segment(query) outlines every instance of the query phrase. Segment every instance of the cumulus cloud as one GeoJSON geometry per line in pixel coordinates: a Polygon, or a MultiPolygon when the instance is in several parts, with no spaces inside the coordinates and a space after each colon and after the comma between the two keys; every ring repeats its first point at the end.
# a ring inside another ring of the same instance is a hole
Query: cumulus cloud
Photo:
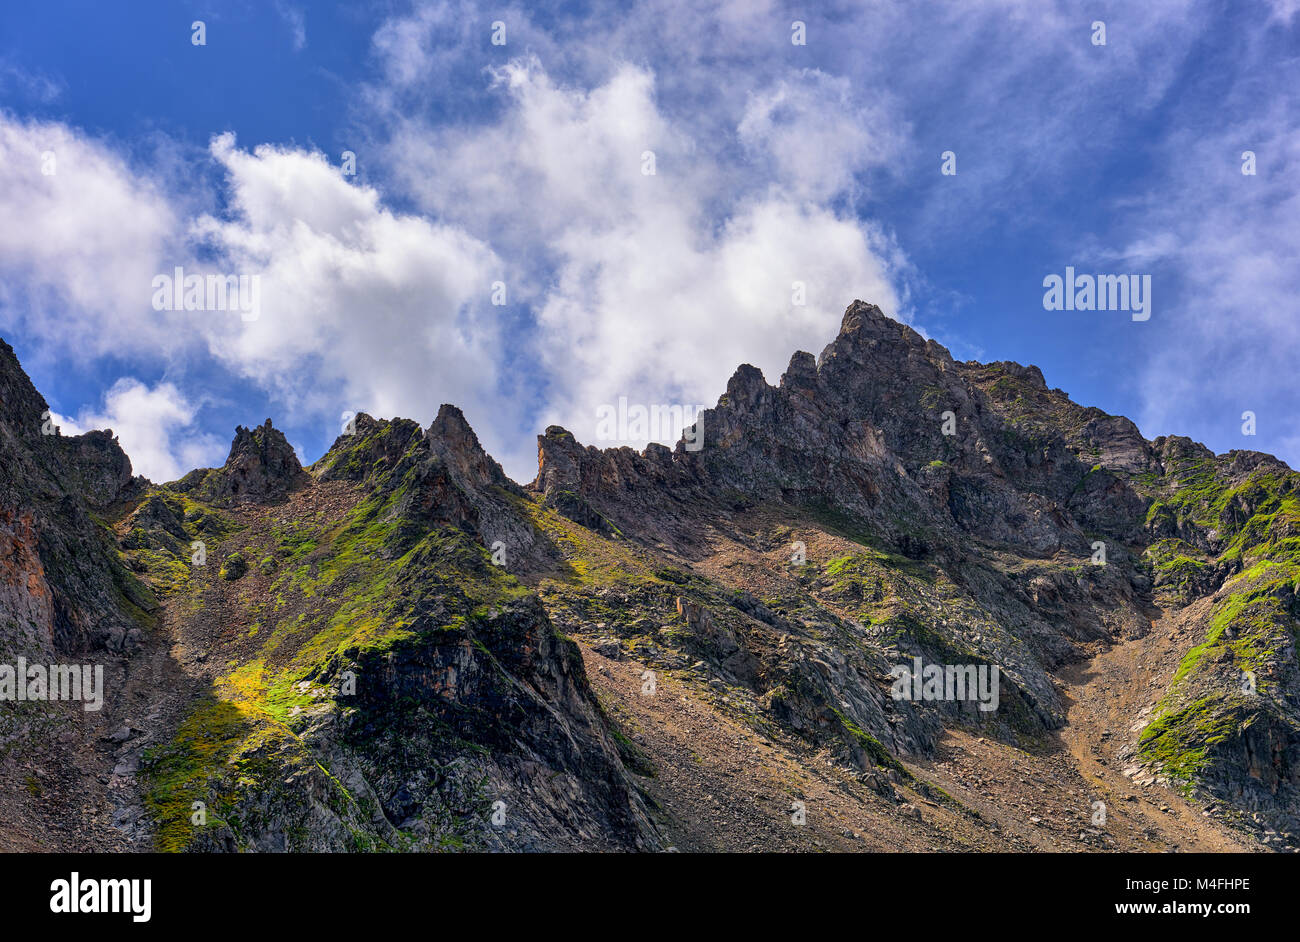
{"type": "MultiPolygon", "coordinates": [[[[191,179],[125,159],[109,144],[62,125],[0,115],[0,155],[15,184],[0,190],[0,213],[24,223],[0,231],[0,322],[65,355],[163,360],[174,392],[129,387],[170,431],[161,440],[130,433],[152,468],[184,460],[172,437],[195,431],[185,398],[187,362],[205,360],[269,392],[285,409],[277,418],[334,428],[342,410],[430,419],[442,400],[462,405],[487,445],[517,478],[532,476],[531,432],[553,420],[594,441],[598,406],[617,402],[710,404],[739,362],[754,362],[775,382],[793,349],[819,351],[833,335],[846,303],[860,296],[907,320],[916,274],[879,215],[881,190],[907,206],[920,240],[970,236],[1067,185],[1086,188],[1098,155],[1125,146],[1127,107],[1159,108],[1205,28],[1208,6],[1188,0],[1101,8],[1110,44],[1092,47],[1087,17],[1068,5],[1001,0],[978,4],[845,4],[807,12],[808,47],[790,44],[790,12],[772,3],[724,3],[693,10],[674,0],[650,0],[614,15],[604,6],[538,23],[517,4],[485,14],[467,0],[438,0],[383,22],[372,37],[377,79],[357,96],[356,137],[366,143],[369,187],[348,179],[320,153],[291,145],[239,147],[230,135],[217,136],[191,179]],[[258,276],[261,316],[151,310],[151,278],[176,266],[194,273],[258,276]],[[958,151],[960,176],[940,178],[939,153],[958,151]],[[834,37],[888,36],[867,53],[834,37]],[[506,22],[507,46],[489,44],[492,20],[506,22]],[[506,306],[493,305],[494,282],[505,284],[506,306]],[[47,151],[55,156],[56,173],[41,173],[47,151]]],[[[1115,203],[1116,232],[1096,235],[1116,258],[1153,267],[1271,338],[1279,365],[1300,340],[1281,314],[1297,286],[1285,258],[1295,255],[1294,122],[1286,108],[1262,116],[1245,93],[1234,98],[1232,126],[1207,136],[1195,118],[1156,151],[1173,170],[1149,202],[1115,203]],[[1202,155],[1241,148],[1258,141],[1262,174],[1239,193],[1240,180],[1200,175],[1202,155]]],[[[1266,395],[1264,373],[1241,368],[1256,347],[1190,302],[1180,309],[1185,330],[1148,358],[1146,421],[1173,424],[1208,402],[1195,384],[1195,343],[1235,352],[1222,379],[1266,395]]],[[[1279,35],[1294,18],[1294,0],[1274,0],[1256,27],[1279,35]]]]}
{"type": "Polygon", "coordinates": [[[0,321],[8,328],[19,327],[30,337],[75,357],[129,354],[141,349],[163,350],[175,343],[151,307],[150,283],[178,229],[177,213],[168,195],[130,167],[112,148],[60,123],[23,120],[0,111],[0,166],[5,167],[6,182],[0,189],[0,217],[8,222],[0,228],[0,321]]]}
{"type": "MultiPolygon", "coordinates": [[[[229,135],[214,138],[209,154],[224,173],[226,204],[221,214],[192,214],[194,204],[215,202],[211,195],[166,190],[108,146],[62,124],[24,121],[0,113],[0,160],[16,180],[0,190],[0,214],[23,224],[4,226],[0,238],[0,326],[21,332],[45,359],[105,357],[166,365],[183,386],[188,367],[212,356],[229,371],[269,391],[286,409],[280,420],[316,421],[333,429],[341,412],[363,410],[430,421],[442,401],[458,402],[484,426],[519,412],[498,368],[500,311],[491,305],[492,286],[502,267],[489,246],[450,226],[388,210],[374,189],[352,185],[317,152],[267,146],[243,152],[229,135]],[[261,315],[254,321],[226,311],[155,311],[153,279],[180,267],[186,275],[257,276],[261,315]]],[[[113,400],[140,407],[138,422],[103,410],[75,419],[80,425],[113,419],[134,459],[152,476],[171,474],[188,452],[166,444],[169,435],[192,433],[176,386],[154,391],[151,400],[128,403],[139,387],[114,387],[113,400]],[[148,438],[142,422],[157,420],[161,437],[148,438]]]]}
{"type": "Polygon", "coordinates": [[[260,278],[260,317],[249,322],[234,316],[205,316],[194,322],[216,356],[233,372],[273,390],[298,419],[329,414],[331,426],[342,411],[364,411],[431,421],[441,401],[454,401],[481,415],[498,408],[497,325],[492,306],[492,286],[502,267],[490,247],[455,228],[385,208],[376,189],[351,184],[319,153],[267,146],[244,152],[229,135],[215,138],[210,151],[226,172],[230,210],[221,217],[204,216],[194,224],[194,236],[222,259],[228,273],[260,278]]]}
{"type": "Polygon", "coordinates": [[[51,415],[64,434],[75,435],[93,429],[112,429],[131,461],[134,472],[159,483],[175,480],[193,468],[219,465],[225,458],[227,443],[201,430],[196,424],[198,407],[171,382],[161,382],[151,387],[136,379],[127,377],[119,380],[108,390],[99,406],[83,409],[73,418],[51,415]]]}
{"type": "Polygon", "coordinates": [[[549,405],[550,416],[590,441],[597,407],[627,395],[633,402],[712,404],[738,363],[753,362],[774,383],[796,348],[819,350],[836,331],[846,295],[870,297],[895,310],[898,302],[867,231],[825,210],[779,200],[765,200],[736,213],[713,240],[702,243],[680,217],[640,219],[613,231],[572,232],[564,242],[567,254],[556,289],[548,293],[540,307],[541,349],[551,375],[568,377],[549,405]],[[802,290],[805,304],[793,303],[802,290]]]}
{"type": "Polygon", "coordinates": [[[594,441],[598,408],[623,396],[640,403],[712,404],[738,363],[753,362],[775,380],[796,348],[819,350],[834,334],[844,307],[855,297],[869,298],[897,312],[900,297],[891,280],[899,267],[896,249],[878,228],[830,208],[825,201],[852,188],[854,173],[884,158],[893,142],[872,137],[869,121],[851,131],[846,126],[870,110],[853,107],[849,87],[815,72],[797,71],[751,98],[726,142],[704,142],[657,105],[655,74],[644,68],[623,64],[602,84],[589,89],[560,84],[532,57],[513,61],[493,74],[505,106],[497,122],[447,131],[407,124],[400,129],[388,154],[394,171],[426,210],[492,239],[511,262],[510,277],[537,316],[533,350],[544,371],[548,394],[537,419],[564,424],[583,440],[594,441]],[[800,154],[798,137],[812,134],[816,154],[800,154]]]}
{"type": "Polygon", "coordinates": [[[752,95],[737,128],[740,141],[759,166],[768,165],[772,181],[794,197],[822,202],[855,190],[855,176],[868,167],[885,164],[899,152],[904,134],[884,105],[878,102],[868,105],[857,100],[846,76],[831,76],[817,70],[804,69],[752,95]]]}

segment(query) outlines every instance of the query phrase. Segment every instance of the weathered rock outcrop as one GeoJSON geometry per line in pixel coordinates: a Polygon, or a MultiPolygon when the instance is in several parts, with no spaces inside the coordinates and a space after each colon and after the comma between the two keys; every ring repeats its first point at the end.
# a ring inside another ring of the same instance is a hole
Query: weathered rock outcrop
{"type": "Polygon", "coordinates": [[[185,490],[192,491],[194,497],[221,506],[242,502],[281,502],[294,490],[305,485],[309,478],[283,433],[273,427],[269,417],[263,425],[252,429],[241,426],[237,427],[228,457],[222,467],[210,471],[197,480],[187,475],[185,490]]]}
{"type": "Polygon", "coordinates": [[[150,593],[122,567],[112,534],[94,515],[141,492],[144,482],[131,476],[131,464],[110,432],[90,432],[73,438],[61,435],[51,421],[48,405],[21,369],[11,347],[0,340],[0,533],[0,590],[11,604],[0,607],[0,651],[11,657],[28,649],[18,639],[42,639],[42,655],[57,651],[67,654],[91,650],[128,651],[138,642],[141,624],[138,616],[156,606],[150,593]]]}

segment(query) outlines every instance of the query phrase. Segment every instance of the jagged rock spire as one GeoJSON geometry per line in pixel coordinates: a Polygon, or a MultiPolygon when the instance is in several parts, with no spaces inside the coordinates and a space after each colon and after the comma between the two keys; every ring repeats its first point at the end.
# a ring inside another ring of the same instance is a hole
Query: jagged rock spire
{"type": "Polygon", "coordinates": [[[283,433],[274,427],[269,417],[263,425],[251,429],[238,425],[227,459],[223,466],[208,473],[196,489],[199,497],[217,503],[244,502],[273,502],[284,499],[289,493],[308,483],[310,479],[283,433]]]}

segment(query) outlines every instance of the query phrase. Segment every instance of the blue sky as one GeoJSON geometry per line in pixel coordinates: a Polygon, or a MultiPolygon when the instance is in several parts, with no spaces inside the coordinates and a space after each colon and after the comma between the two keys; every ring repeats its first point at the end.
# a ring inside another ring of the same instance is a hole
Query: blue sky
{"type": "Polygon", "coordinates": [[[1119,3],[984,2],[815,4],[675,2],[548,4],[254,2],[86,4],[46,0],[0,21],[0,215],[0,327],[68,430],[112,425],[140,471],[159,481],[223,459],[234,427],[272,417],[310,462],[330,444],[350,410],[430,421],[442,401],[460,404],[487,447],[518,480],[533,477],[536,433],[554,421],[597,443],[597,408],[615,402],[713,404],[737,364],[754,362],[774,384],[795,348],[821,352],[853,298],[871,300],[965,358],[1033,363],[1077,401],[1133,417],[1146,435],[1187,434],[1219,450],[1249,448],[1299,458],[1300,264],[1300,0],[1119,3]],[[259,276],[262,301],[255,322],[225,311],[155,311],[151,278],[179,266],[191,272],[259,276]],[[1076,271],[1151,276],[1151,319],[1139,323],[1122,311],[1045,311],[1043,277],[1076,271]],[[1242,435],[1244,411],[1257,414],[1257,435],[1242,435]],[[943,152],[956,153],[956,175],[941,174],[943,152]],[[341,173],[343,151],[356,154],[356,175],[341,173]],[[791,43],[793,22],[805,23],[806,45],[791,43]],[[1256,174],[1242,174],[1243,151],[1255,153],[1256,174]],[[193,21],[204,22],[206,45],[193,45],[193,21]],[[792,304],[793,283],[805,284],[806,304],[792,304]]]}

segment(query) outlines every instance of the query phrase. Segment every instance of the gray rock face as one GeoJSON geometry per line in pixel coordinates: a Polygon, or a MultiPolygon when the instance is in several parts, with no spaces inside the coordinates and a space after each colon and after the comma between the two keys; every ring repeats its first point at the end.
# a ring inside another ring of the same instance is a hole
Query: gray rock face
{"type": "Polygon", "coordinates": [[[147,613],[156,607],[150,591],[126,571],[117,555],[114,537],[91,514],[132,497],[144,484],[132,476],[130,462],[110,432],[93,432],[74,437],[43,433],[49,407],[22,370],[10,346],[0,340],[0,651],[10,656],[28,651],[33,654],[72,653],[94,650],[128,651],[138,638],[140,625],[124,610],[123,601],[147,613]]]}
{"type": "MultiPolygon", "coordinates": [[[[1146,635],[1157,604],[1174,605],[1220,590],[1241,564],[1229,548],[1252,536],[1250,524],[1296,489],[1294,473],[1269,456],[1241,452],[1217,458],[1200,444],[1174,437],[1146,442],[1130,420],[1073,404],[1062,391],[1048,388],[1039,369],[1011,363],[956,363],[947,351],[859,301],[847,309],[839,336],[818,357],[796,352],[776,387],[748,364],[737,370],[715,408],[702,412],[706,446],[700,451],[585,449],[559,428],[541,437],[541,471],[531,487],[584,527],[616,531],[695,559],[742,515],[771,505],[840,522],[860,540],[949,579],[959,602],[931,606],[923,584],[906,617],[871,628],[897,645],[898,655],[841,625],[838,641],[826,642],[826,624],[809,638],[807,622],[790,630],[784,653],[775,653],[760,627],[734,632],[765,667],[755,690],[784,721],[806,730],[835,729],[840,714],[897,753],[926,753],[945,722],[983,722],[980,716],[962,718],[947,704],[896,704],[883,700],[871,675],[902,654],[1000,665],[1006,701],[998,716],[1018,730],[1059,727],[1064,715],[1050,673],[1095,645],[1146,635]],[[1227,556],[1166,568],[1167,540],[1181,540],[1205,554],[1227,556]],[[1191,483],[1210,492],[1203,514],[1180,512],[1170,498],[1191,483]],[[1281,475],[1253,505],[1240,496],[1219,507],[1213,495],[1281,475]],[[801,633],[800,653],[788,653],[801,633]]],[[[1267,662],[1283,666],[1272,694],[1231,708],[1253,731],[1207,746],[1217,727],[1181,726],[1172,762],[1203,747],[1212,754],[1193,786],[1265,813],[1279,830],[1296,831],[1295,742],[1300,687],[1294,679],[1294,654],[1278,637],[1283,648],[1267,662]]],[[[1241,662],[1225,649],[1224,661],[1203,663],[1168,696],[1169,709],[1194,711],[1211,690],[1231,687],[1241,662]]],[[[1272,537],[1288,531],[1273,522],[1272,537]]]]}
{"type": "MultiPolygon", "coordinates": [[[[1146,504],[1120,478],[1104,473],[1087,483],[1090,467],[1066,437],[1009,422],[999,400],[981,385],[986,373],[1044,406],[1017,405],[1051,425],[1053,409],[1083,426],[1085,411],[1047,389],[1039,370],[1012,365],[958,366],[943,348],[859,301],[847,309],[840,335],[817,359],[797,352],[777,387],[769,386],[754,366],[740,366],[715,408],[704,411],[705,448],[692,454],[679,445],[669,462],[660,450],[584,449],[565,431],[551,428],[541,439],[541,470],[532,487],[573,520],[594,529],[613,524],[623,533],[667,543],[689,558],[706,534],[726,524],[718,510],[745,510],[772,504],[839,519],[888,552],[940,570],[957,585],[970,609],[954,620],[937,606],[916,611],[928,630],[904,629],[913,652],[944,661],[957,655],[1001,666],[1014,724],[1042,730],[1060,726],[1063,711],[1047,671],[1082,654],[1079,645],[1142,631],[1146,623],[1131,568],[1087,566],[1098,531],[1108,539],[1113,564],[1126,559],[1121,540],[1139,526],[1146,504]],[[1039,562],[1042,572],[1027,580],[992,562],[999,553],[1039,562]],[[1080,568],[1078,577],[1047,561],[1063,555],[1080,568]]],[[[832,705],[855,700],[863,706],[852,721],[894,748],[926,750],[938,729],[933,710],[905,709],[901,718],[882,702],[874,680],[834,666],[843,654],[811,641],[817,655],[782,667],[783,704],[802,689],[806,724],[825,727],[832,705]]],[[[1126,428],[1112,423],[1079,433],[1081,442],[1116,428],[1121,439],[1126,428]]],[[[1132,449],[1115,449],[1122,462],[1133,462],[1132,449]]],[[[874,670],[888,670],[880,651],[874,670]]]]}
{"type": "Polygon", "coordinates": [[[438,808],[440,817],[462,813],[467,840],[488,848],[522,850],[655,849],[660,845],[645,808],[596,708],[576,645],[557,636],[535,597],[502,609],[460,631],[445,633],[436,645],[405,645],[386,658],[361,660],[357,669],[367,680],[342,736],[358,756],[388,818],[397,824],[422,808],[438,808]],[[475,743],[482,752],[467,756],[452,743],[475,743]],[[472,814],[484,804],[498,813],[485,819],[472,814]],[[437,724],[431,724],[425,710],[433,710],[437,724]]]}
{"type": "Polygon", "coordinates": [[[228,457],[222,467],[211,471],[193,489],[193,496],[220,506],[242,502],[269,503],[283,501],[290,492],[306,484],[309,478],[283,434],[272,426],[268,418],[263,426],[252,429],[237,427],[228,457]]]}

